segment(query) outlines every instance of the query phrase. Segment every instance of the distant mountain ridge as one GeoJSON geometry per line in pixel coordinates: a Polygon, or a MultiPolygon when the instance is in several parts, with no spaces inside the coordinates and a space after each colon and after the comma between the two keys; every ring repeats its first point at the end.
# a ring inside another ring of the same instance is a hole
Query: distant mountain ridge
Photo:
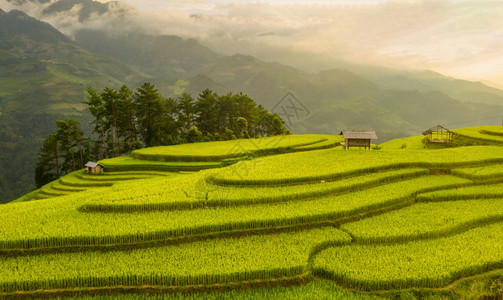
{"type": "Polygon", "coordinates": [[[29,3],[42,5],[46,5],[42,12],[43,15],[48,16],[58,13],[70,11],[76,4],[81,6],[79,13],[79,21],[82,22],[86,20],[92,14],[101,15],[109,11],[109,7],[110,3],[118,3],[113,1],[106,3],[102,3],[97,1],[89,0],[59,0],[55,1],[47,0],[8,0],[6,1],[19,6],[29,3]]]}
{"type": "MultiPolygon", "coordinates": [[[[450,124],[493,116],[500,106],[477,103],[464,103],[441,91],[430,89],[419,91],[415,87],[385,88],[367,77],[345,70],[337,69],[313,73],[309,73],[276,63],[267,63],[250,56],[236,55],[222,58],[204,68],[202,72],[205,76],[233,89],[241,89],[267,108],[272,108],[286,92],[291,91],[311,110],[310,116],[298,121],[293,129],[298,133],[312,132],[333,134],[344,128],[373,128],[380,132],[381,141],[402,136],[417,134],[436,123],[450,124]]],[[[492,120],[494,126],[499,124],[500,118],[492,120]]],[[[467,122],[460,126],[476,125],[473,123],[467,122]]]]}
{"type": "Polygon", "coordinates": [[[46,15],[51,15],[56,13],[63,12],[70,10],[76,5],[81,5],[82,7],[79,13],[79,21],[81,22],[87,19],[93,13],[100,15],[104,14],[109,10],[109,6],[107,3],[103,3],[91,0],[60,0],[52,3],[51,5],[44,9],[43,13],[46,15]]]}
{"type": "MultiPolygon", "coordinates": [[[[156,36],[140,33],[140,31],[132,32],[126,35],[111,35],[101,31],[86,29],[85,22],[91,15],[101,16],[106,13],[117,14],[119,19],[127,20],[128,13],[135,12],[133,8],[115,1],[103,3],[92,0],[6,0],[14,4],[20,4],[29,2],[47,6],[41,13],[45,16],[50,16],[71,11],[75,13],[76,5],[79,9],[77,12],[83,29],[74,33],[77,43],[87,49],[97,53],[117,59],[153,76],[170,78],[191,77],[202,73],[201,68],[222,56],[194,40],[184,40],[175,36],[156,36]],[[118,4],[122,9],[117,10],[118,4]]],[[[414,71],[397,70],[374,66],[358,65],[353,63],[341,62],[337,68],[348,70],[376,84],[379,88],[388,89],[417,90],[421,92],[440,91],[457,100],[468,102],[503,105],[503,91],[478,82],[473,82],[447,77],[431,71],[414,71]]]]}
{"type": "Polygon", "coordinates": [[[202,65],[208,64],[221,56],[193,39],[185,40],[176,36],[165,36],[167,35],[156,36],[137,33],[133,33],[126,35],[111,35],[101,31],[91,30],[80,30],[75,33],[75,40],[78,44],[87,49],[96,53],[114,58],[152,76],[171,78],[180,78],[194,76],[198,74],[202,65]]]}
{"type": "Polygon", "coordinates": [[[438,91],[445,93],[455,99],[466,102],[481,103],[499,105],[503,105],[503,90],[491,87],[481,82],[474,82],[448,77],[436,72],[428,70],[417,71],[407,70],[397,70],[380,67],[363,66],[352,64],[345,65],[357,74],[377,84],[379,87],[387,89],[398,89],[417,90],[421,92],[438,91]]]}
{"type": "Polygon", "coordinates": [[[0,34],[2,49],[5,48],[6,39],[10,40],[17,36],[21,35],[26,36],[35,41],[53,42],[62,41],[70,42],[70,39],[49,24],[35,19],[26,15],[23,11],[14,10],[7,12],[0,9],[0,16],[2,17],[0,20],[0,34]]]}

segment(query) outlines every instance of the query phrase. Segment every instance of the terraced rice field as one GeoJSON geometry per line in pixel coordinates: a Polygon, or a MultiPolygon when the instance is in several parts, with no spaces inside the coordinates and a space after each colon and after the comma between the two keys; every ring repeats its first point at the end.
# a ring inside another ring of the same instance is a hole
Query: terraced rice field
{"type": "MultiPolygon", "coordinates": [[[[25,201],[33,199],[44,199],[67,195],[74,192],[78,192],[97,187],[109,187],[120,181],[146,179],[159,176],[176,176],[183,172],[193,172],[208,169],[218,168],[235,163],[239,160],[252,156],[291,152],[297,152],[337,147],[343,139],[339,136],[313,135],[295,135],[281,136],[253,139],[247,139],[218,142],[210,142],[202,144],[189,144],[141,149],[133,152],[131,156],[126,156],[102,160],[98,162],[105,167],[106,172],[99,174],[87,174],[82,170],[71,173],[41,188],[39,192],[20,200],[25,201]]],[[[150,202],[157,202],[153,198],[150,202]]]]}
{"type": "Polygon", "coordinates": [[[169,147],[141,151],[145,155],[157,155],[163,159],[148,161],[124,157],[102,163],[113,167],[103,174],[95,175],[78,171],[45,186],[36,195],[37,201],[22,201],[0,206],[0,296],[50,297],[103,295],[107,297],[127,292],[132,300],[144,294],[180,298],[253,298],[257,297],[367,299],[400,295],[464,297],[450,285],[473,275],[483,276],[503,268],[503,148],[493,145],[438,149],[384,147],[380,150],[343,150],[332,147],[339,137],[314,136],[288,137],[294,142],[276,141],[270,153],[246,150],[247,159],[228,166],[221,165],[229,145],[187,145],[170,153],[169,147]],[[157,166],[176,165],[214,164],[217,168],[188,173],[172,172],[157,166]],[[192,150],[192,160],[170,161],[192,150]],[[279,150],[293,153],[277,154],[279,150]]]}
{"type": "Polygon", "coordinates": [[[28,197],[23,197],[15,201],[16,202],[45,199],[61,196],[65,196],[71,194],[88,190],[103,189],[114,185],[119,185],[127,181],[133,181],[151,179],[155,177],[164,177],[168,176],[177,177],[181,175],[177,173],[158,171],[142,171],[142,170],[130,172],[110,172],[98,174],[87,174],[83,169],[66,175],[59,179],[44,186],[28,197]]]}
{"type": "Polygon", "coordinates": [[[488,144],[503,145],[503,126],[481,126],[479,127],[473,127],[458,129],[453,131],[463,138],[484,144],[488,144]]]}
{"type": "Polygon", "coordinates": [[[343,139],[339,136],[333,136],[308,134],[309,135],[295,135],[277,136],[261,138],[235,140],[204,143],[204,147],[201,147],[196,144],[187,144],[172,146],[168,146],[135,150],[131,155],[133,158],[145,160],[179,162],[206,162],[213,161],[218,162],[227,159],[250,155],[259,156],[276,153],[281,153],[328,148],[337,146],[343,139]]]}

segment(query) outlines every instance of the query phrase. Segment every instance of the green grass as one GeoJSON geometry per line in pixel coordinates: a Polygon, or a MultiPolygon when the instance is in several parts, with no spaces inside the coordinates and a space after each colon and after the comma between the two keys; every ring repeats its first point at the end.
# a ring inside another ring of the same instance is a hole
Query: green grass
{"type": "Polygon", "coordinates": [[[423,144],[423,139],[425,139],[425,136],[414,136],[412,137],[403,138],[399,139],[391,140],[379,145],[382,148],[380,149],[385,151],[392,150],[390,151],[397,150],[403,151],[404,150],[435,150],[448,148],[452,146],[452,145],[433,143],[423,144]]]}
{"type": "Polygon", "coordinates": [[[482,129],[480,132],[483,134],[485,134],[493,136],[503,137],[503,126],[493,126],[491,127],[482,129]]]}
{"type": "Polygon", "coordinates": [[[250,161],[243,161],[224,169],[213,177],[212,181],[219,185],[251,185],[272,184],[276,185],[298,183],[316,182],[322,180],[332,180],[379,171],[403,168],[454,168],[479,164],[488,164],[492,162],[503,162],[503,152],[500,147],[488,146],[468,147],[436,150],[432,151],[343,151],[331,149],[281,155],[277,157],[269,157],[261,158],[250,161]]]}
{"type": "Polygon", "coordinates": [[[327,140],[326,141],[318,142],[313,144],[293,147],[294,152],[295,151],[307,151],[323,149],[336,147],[340,146],[340,143],[344,141],[344,138],[341,136],[325,135],[325,136],[327,140]]]}
{"type": "MultiPolygon", "coordinates": [[[[207,162],[225,152],[226,142],[212,149],[212,144],[184,145],[187,155],[200,161],[163,162],[139,160],[128,157],[104,160],[105,173],[96,175],[78,171],[49,184],[24,199],[36,197],[39,201],[25,201],[0,206],[0,289],[15,297],[17,290],[31,291],[25,296],[89,295],[95,293],[109,296],[126,291],[144,293],[177,293],[167,298],[187,297],[258,297],[367,299],[364,294],[355,294],[326,281],[317,282],[312,275],[333,280],[340,286],[367,291],[388,290],[377,293],[394,298],[419,297],[437,299],[443,295],[456,298],[458,288],[445,286],[455,280],[503,267],[503,151],[498,146],[484,146],[437,149],[422,148],[421,136],[383,143],[381,151],[353,149],[344,152],[341,148],[318,150],[313,149],[336,146],[341,137],[332,135],[318,140],[305,136],[290,136],[291,141],[281,140],[275,145],[243,151],[248,159],[231,166],[196,172],[187,172],[228,165],[245,157],[222,162],[207,162]],[[258,287],[265,287],[259,290],[224,292],[229,290],[258,287]],[[254,158],[258,156],[290,151],[294,153],[254,158]],[[284,289],[277,285],[308,284],[284,289]]],[[[478,130],[479,134],[495,138],[503,137],[498,128],[478,130]]],[[[483,295],[472,290],[465,295],[483,295]]]]}
{"type": "Polygon", "coordinates": [[[402,244],[384,245],[360,245],[356,244],[331,248],[323,251],[315,257],[313,263],[314,273],[322,277],[332,279],[346,286],[364,290],[398,289],[414,287],[443,287],[454,280],[503,267],[503,227],[502,223],[495,224],[469,230],[457,235],[437,239],[416,241],[402,244]]]}
{"type": "MultiPolygon", "coordinates": [[[[88,174],[83,170],[79,170],[66,175],[61,178],[43,186],[35,195],[35,198],[39,199],[43,199],[60,196],[64,196],[70,193],[86,191],[86,190],[107,187],[109,187],[115,184],[119,184],[128,180],[134,180],[149,179],[158,175],[143,173],[129,173],[117,175],[111,174],[104,175],[104,173],[100,174],[88,174]]],[[[165,175],[168,173],[156,172],[165,175]]]]}
{"type": "Polygon", "coordinates": [[[80,245],[124,244],[166,239],[185,236],[212,234],[220,232],[291,226],[321,222],[336,222],[345,218],[360,217],[386,207],[403,204],[413,200],[413,195],[420,191],[431,190],[468,184],[467,180],[451,176],[427,176],[377,187],[358,192],[336,196],[327,196],[308,201],[285,202],[274,205],[261,205],[179,211],[168,211],[126,214],[83,213],[77,209],[83,205],[88,205],[98,202],[103,193],[97,198],[93,190],[43,201],[20,203],[4,206],[0,213],[3,225],[0,229],[0,249],[9,249],[49,247],[80,245]],[[27,215],[33,216],[29,219],[21,217],[27,215]]]}
{"type": "MultiPolygon", "coordinates": [[[[182,299],[205,299],[212,300],[241,299],[245,300],[260,299],[289,299],[293,300],[300,299],[323,299],[346,300],[361,300],[384,299],[384,298],[353,292],[338,286],[329,280],[315,280],[303,285],[298,285],[283,287],[281,286],[265,288],[246,289],[242,290],[232,290],[232,286],[217,289],[217,291],[204,293],[199,292],[191,293],[159,294],[155,295],[147,294],[122,294],[119,296],[106,295],[108,296],[95,296],[91,298],[95,300],[116,299],[138,300],[136,299],[171,299],[175,300],[182,299]]],[[[65,297],[64,300],[88,300],[92,297],[80,296],[75,297],[65,297]]]]}
{"type": "Polygon", "coordinates": [[[72,192],[79,192],[84,191],[87,189],[85,188],[81,188],[72,186],[64,185],[58,182],[52,183],[51,188],[51,189],[59,191],[72,192]]]}
{"type": "Polygon", "coordinates": [[[351,234],[358,243],[402,242],[416,239],[436,237],[458,232],[478,226],[482,226],[492,222],[503,221],[503,199],[487,199],[485,200],[467,200],[443,202],[438,202],[418,203],[400,210],[377,216],[356,222],[343,225],[341,228],[351,234]]]}
{"type": "Polygon", "coordinates": [[[129,180],[148,179],[153,177],[150,175],[137,174],[137,175],[132,174],[128,176],[121,175],[117,176],[112,175],[92,174],[87,174],[83,172],[79,173],[78,173],[74,176],[85,181],[111,182],[118,181],[129,180]]]}
{"type": "Polygon", "coordinates": [[[227,202],[256,203],[269,203],[299,199],[310,199],[331,194],[349,193],[370,187],[373,187],[402,180],[429,174],[429,170],[421,169],[403,169],[393,171],[374,173],[353,177],[346,178],[331,182],[322,181],[317,183],[300,185],[287,186],[276,186],[272,187],[268,186],[260,187],[219,186],[209,185],[203,186],[203,192],[208,192],[208,202],[214,201],[227,202]]]}
{"type": "Polygon", "coordinates": [[[79,177],[78,175],[84,171],[82,170],[74,172],[73,172],[62,177],[58,180],[59,183],[63,185],[78,187],[109,187],[113,185],[113,182],[100,182],[93,180],[85,180],[79,177]]]}
{"type": "Polygon", "coordinates": [[[450,189],[439,191],[425,193],[418,196],[417,200],[421,202],[449,201],[461,200],[468,199],[468,200],[477,199],[503,198],[503,184],[499,183],[495,183],[497,184],[482,185],[459,187],[454,189],[450,189]]]}
{"type": "Polygon", "coordinates": [[[40,189],[37,189],[21,197],[10,202],[11,203],[16,203],[28,201],[34,200],[36,196],[40,191],[40,189]]]}
{"type": "Polygon", "coordinates": [[[341,244],[351,241],[348,235],[335,228],[327,227],[326,228],[271,235],[252,236],[234,239],[216,239],[167,247],[151,248],[128,251],[94,252],[55,254],[40,256],[26,256],[2,259],[0,263],[0,292],[13,292],[19,290],[31,291],[41,288],[48,289],[82,287],[125,286],[158,285],[170,286],[174,285],[207,284],[270,278],[303,274],[311,253],[318,245],[341,244]]]}
{"type": "Polygon", "coordinates": [[[55,190],[57,189],[52,189],[52,186],[46,186],[42,187],[39,193],[40,194],[48,195],[53,196],[63,196],[68,194],[69,193],[65,191],[55,190]]]}
{"type": "MultiPolygon", "coordinates": [[[[144,181],[155,177],[166,178],[170,175],[170,178],[185,176],[177,173],[154,171],[143,171],[115,172],[95,174],[88,174],[83,170],[79,170],[69,174],[42,187],[35,196],[35,198],[42,199],[67,195],[74,192],[80,192],[88,190],[100,189],[106,187],[110,187],[114,185],[121,185],[128,181],[133,181],[135,182],[122,189],[122,193],[134,201],[137,201],[142,197],[138,198],[131,197],[138,194],[133,193],[133,189],[144,190],[143,184],[150,184],[144,181]],[[139,186],[134,188],[137,184],[139,186]],[[138,183],[137,181],[143,181],[138,183]]],[[[103,194],[103,198],[109,197],[109,192],[99,192],[103,194]]],[[[142,196],[146,200],[149,195],[147,194],[142,196]]],[[[154,187],[158,183],[153,180],[154,187]]]]}
{"type": "Polygon", "coordinates": [[[52,195],[41,193],[40,192],[31,200],[40,200],[49,199],[54,197],[56,196],[52,195]]]}
{"type": "Polygon", "coordinates": [[[424,138],[424,136],[413,136],[415,137],[410,137],[406,138],[391,140],[386,142],[379,145],[380,146],[382,150],[425,150],[425,145],[421,142],[424,138]]]}
{"type": "Polygon", "coordinates": [[[196,171],[213,168],[218,168],[222,166],[222,162],[172,162],[150,161],[140,160],[129,157],[117,157],[119,158],[105,159],[98,162],[105,167],[105,172],[134,171],[160,171],[167,172],[190,171],[196,171]]]}
{"type": "Polygon", "coordinates": [[[154,210],[171,210],[192,208],[202,206],[198,198],[192,195],[196,186],[195,183],[199,175],[186,175],[171,179],[172,178],[161,177],[146,181],[139,181],[126,184],[117,187],[91,202],[87,201],[83,203],[86,211],[139,211],[154,210]]]}
{"type": "Polygon", "coordinates": [[[129,176],[142,175],[163,176],[175,176],[180,174],[177,172],[172,172],[166,171],[168,172],[158,171],[143,171],[137,170],[139,171],[124,171],[112,172],[114,171],[105,172],[98,174],[101,176],[129,176]]]}
{"type": "Polygon", "coordinates": [[[478,141],[490,144],[503,145],[503,126],[480,126],[478,127],[471,127],[453,130],[456,133],[461,137],[466,139],[478,141]]]}
{"type": "Polygon", "coordinates": [[[301,150],[300,146],[315,145],[327,141],[329,137],[334,145],[333,137],[323,135],[288,135],[284,136],[277,136],[261,138],[232,140],[228,141],[198,143],[146,148],[133,151],[131,156],[138,159],[158,161],[168,161],[173,162],[180,161],[191,162],[212,161],[217,162],[227,158],[234,158],[249,155],[262,155],[272,153],[280,153],[296,148],[301,150]]]}
{"type": "Polygon", "coordinates": [[[317,197],[344,193],[377,186],[381,184],[413,178],[429,174],[429,170],[419,169],[407,169],[373,174],[351,178],[344,180],[307,185],[276,187],[249,188],[245,187],[221,187],[211,185],[205,182],[203,175],[195,175],[169,180],[160,179],[155,181],[132,183],[109,192],[96,201],[85,205],[85,211],[127,212],[140,211],[192,209],[196,208],[276,203],[280,202],[310,200],[317,197]]]}
{"type": "Polygon", "coordinates": [[[488,164],[490,165],[479,166],[467,168],[453,169],[452,172],[453,175],[459,176],[479,181],[482,180],[495,179],[493,178],[503,177],[503,164],[488,164]]]}

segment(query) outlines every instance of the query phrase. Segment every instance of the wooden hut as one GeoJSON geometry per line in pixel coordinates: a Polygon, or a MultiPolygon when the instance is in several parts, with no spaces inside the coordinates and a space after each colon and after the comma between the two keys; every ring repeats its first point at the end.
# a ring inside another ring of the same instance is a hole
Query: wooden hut
{"type": "Polygon", "coordinates": [[[440,125],[437,125],[433,127],[424,131],[423,130],[423,135],[428,136],[428,138],[429,142],[434,143],[451,143],[453,139],[453,138],[456,134],[448,129],[440,125]]]}
{"type": "Polygon", "coordinates": [[[91,173],[95,174],[103,172],[103,166],[95,162],[92,162],[90,161],[85,165],[86,169],[86,173],[91,173]]]}
{"type": "Polygon", "coordinates": [[[362,147],[370,149],[371,145],[371,140],[378,138],[375,131],[350,130],[344,130],[339,134],[344,136],[345,141],[341,143],[345,148],[356,147],[362,147]]]}

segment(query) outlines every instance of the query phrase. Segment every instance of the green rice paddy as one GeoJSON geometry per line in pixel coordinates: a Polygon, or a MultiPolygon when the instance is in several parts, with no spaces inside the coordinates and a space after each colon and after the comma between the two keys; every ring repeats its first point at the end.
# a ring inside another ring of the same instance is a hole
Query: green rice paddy
{"type": "Polygon", "coordinates": [[[380,150],[342,150],[339,136],[305,135],[172,146],[137,150],[132,156],[103,160],[104,174],[87,174],[82,170],[67,175],[12,203],[0,206],[0,297],[98,297],[190,299],[199,298],[377,299],[428,295],[429,299],[468,298],[458,287],[462,280],[496,280],[493,274],[503,267],[503,148],[497,145],[503,134],[501,127],[478,127],[454,130],[462,135],[486,145],[434,149],[424,147],[421,136],[382,143],[380,150]]]}

